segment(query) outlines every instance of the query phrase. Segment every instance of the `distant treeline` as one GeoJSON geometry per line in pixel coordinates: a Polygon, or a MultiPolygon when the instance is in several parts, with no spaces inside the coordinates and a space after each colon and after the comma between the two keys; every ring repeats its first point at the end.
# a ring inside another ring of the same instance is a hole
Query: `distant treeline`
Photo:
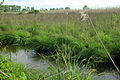
{"type": "Polygon", "coordinates": [[[13,12],[21,11],[21,6],[13,5],[2,5],[0,8],[1,11],[4,12],[8,12],[15,11],[13,12]]]}
{"type": "Polygon", "coordinates": [[[44,9],[42,8],[38,10],[38,9],[33,8],[35,7],[26,7],[22,8],[21,6],[15,5],[3,5],[0,7],[0,11],[5,12],[18,12],[22,11],[33,12],[45,11],[58,10],[70,10],[71,8],[70,7],[60,8],[54,8],[46,9],[48,8],[44,9]]]}

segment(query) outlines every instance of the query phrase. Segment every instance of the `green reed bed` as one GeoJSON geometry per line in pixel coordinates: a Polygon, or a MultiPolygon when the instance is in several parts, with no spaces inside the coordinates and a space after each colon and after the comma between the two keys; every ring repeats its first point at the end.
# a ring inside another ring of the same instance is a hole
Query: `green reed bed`
{"type": "MultiPolygon", "coordinates": [[[[110,60],[109,59],[98,38],[89,21],[84,21],[83,23],[80,19],[80,14],[76,13],[69,13],[68,15],[61,13],[43,13],[39,14],[2,14],[0,17],[0,45],[11,45],[26,46],[31,47],[31,48],[36,50],[38,53],[49,54],[55,54],[58,52],[67,52],[70,48],[73,58],[74,56],[79,57],[75,60],[78,60],[78,58],[81,60],[85,58],[89,58],[88,59],[93,56],[95,56],[95,61],[97,62],[101,62],[101,61],[105,62],[110,60]],[[65,51],[65,49],[67,46],[67,51],[65,51]]],[[[119,20],[120,14],[116,13],[118,12],[110,11],[106,12],[101,10],[102,11],[94,11],[88,12],[95,26],[97,31],[101,38],[104,44],[110,53],[113,58],[118,55],[119,55],[120,51],[120,31],[119,33],[120,28],[120,24],[119,20]]]]}
{"type": "MultiPolygon", "coordinates": [[[[91,72],[87,71],[89,73],[84,73],[85,70],[80,69],[78,66],[82,63],[87,63],[87,66],[96,65],[96,63],[110,62],[110,60],[99,40],[92,26],[88,20],[84,22],[80,20],[80,14],[71,12],[67,15],[63,13],[54,13],[22,14],[1,14],[0,17],[0,46],[14,46],[27,47],[35,50],[37,53],[42,54],[53,56],[55,55],[56,56],[51,58],[55,60],[57,66],[55,67],[50,66],[48,69],[49,73],[47,75],[41,72],[38,72],[34,70],[24,69],[24,66],[22,66],[0,56],[0,70],[4,72],[12,78],[11,80],[92,80],[91,77],[91,72]],[[65,67],[62,70],[61,67],[65,67]]],[[[110,11],[98,10],[99,11],[95,10],[96,11],[92,11],[88,12],[91,18],[100,37],[113,59],[117,57],[118,59],[120,56],[120,25],[120,14],[111,10],[110,11]]],[[[8,79],[4,76],[0,74],[0,79],[4,80],[8,79]]]]}

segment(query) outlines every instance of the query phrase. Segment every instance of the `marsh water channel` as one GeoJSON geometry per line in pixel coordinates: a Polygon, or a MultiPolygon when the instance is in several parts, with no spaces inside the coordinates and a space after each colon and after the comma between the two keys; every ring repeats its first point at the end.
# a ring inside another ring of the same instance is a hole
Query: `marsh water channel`
{"type": "MultiPolygon", "coordinates": [[[[25,49],[24,47],[24,49],[13,47],[6,48],[0,47],[0,54],[6,57],[8,57],[12,60],[10,61],[16,62],[22,64],[24,64],[27,68],[39,70],[45,72],[43,73],[47,73],[48,69],[48,67],[52,67],[57,65],[54,63],[54,61],[46,59],[40,56],[38,56],[34,50],[25,49]]],[[[104,69],[104,71],[100,72],[96,72],[98,73],[94,72],[92,74],[92,80],[120,80],[120,76],[117,71],[113,68],[110,68],[110,66],[108,66],[108,69],[104,69]]],[[[104,64],[103,69],[105,66],[104,64]]],[[[84,71],[86,71],[85,69],[84,71]]]]}

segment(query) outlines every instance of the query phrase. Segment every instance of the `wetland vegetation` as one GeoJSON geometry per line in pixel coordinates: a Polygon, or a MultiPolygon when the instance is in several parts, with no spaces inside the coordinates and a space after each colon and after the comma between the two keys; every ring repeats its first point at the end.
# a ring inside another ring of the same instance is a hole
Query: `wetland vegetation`
{"type": "MultiPolygon", "coordinates": [[[[1,49],[7,49],[5,48],[11,46],[26,47],[30,50],[34,50],[34,51],[37,55],[38,56],[49,56],[45,58],[51,57],[50,58],[50,60],[54,62],[58,66],[56,67],[48,67],[48,71],[51,72],[46,75],[47,74],[42,74],[42,72],[37,72],[37,70],[33,70],[31,71],[24,66],[14,62],[12,62],[8,59],[2,57],[4,56],[0,56],[0,70],[4,72],[12,78],[11,80],[92,80],[91,75],[92,71],[87,71],[87,73],[84,73],[84,71],[81,71],[78,66],[85,65],[89,68],[94,68],[99,67],[99,65],[107,64],[107,65],[111,64],[111,61],[105,50],[100,42],[100,41],[89,20],[85,21],[81,21],[80,15],[77,10],[66,14],[57,12],[53,13],[46,13],[28,14],[24,13],[20,14],[16,13],[15,14],[11,13],[1,13],[0,16],[0,43],[1,49]],[[60,68],[62,67],[63,69],[60,68]]],[[[102,41],[117,65],[118,66],[120,66],[118,62],[120,55],[120,13],[119,9],[110,9],[104,10],[100,9],[102,10],[90,10],[87,12],[89,15],[102,41]]],[[[0,73],[0,77],[2,80],[6,80],[6,78],[2,76],[2,78],[0,73]]],[[[1,53],[5,51],[1,50],[1,53]]]]}

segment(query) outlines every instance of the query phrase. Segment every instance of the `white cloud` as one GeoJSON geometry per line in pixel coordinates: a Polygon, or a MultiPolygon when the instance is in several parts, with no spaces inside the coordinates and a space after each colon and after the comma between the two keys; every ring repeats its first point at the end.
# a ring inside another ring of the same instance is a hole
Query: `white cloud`
{"type": "Polygon", "coordinates": [[[33,6],[38,9],[42,8],[46,8],[59,7],[64,7],[68,6],[72,8],[77,8],[77,9],[81,8],[85,5],[88,5],[88,7],[93,8],[98,8],[102,7],[100,8],[107,7],[111,7],[120,6],[120,0],[20,0],[22,1],[18,0],[11,0],[13,1],[9,0],[6,0],[4,4],[11,5],[17,5],[24,6],[28,6],[32,7],[33,6]]]}

